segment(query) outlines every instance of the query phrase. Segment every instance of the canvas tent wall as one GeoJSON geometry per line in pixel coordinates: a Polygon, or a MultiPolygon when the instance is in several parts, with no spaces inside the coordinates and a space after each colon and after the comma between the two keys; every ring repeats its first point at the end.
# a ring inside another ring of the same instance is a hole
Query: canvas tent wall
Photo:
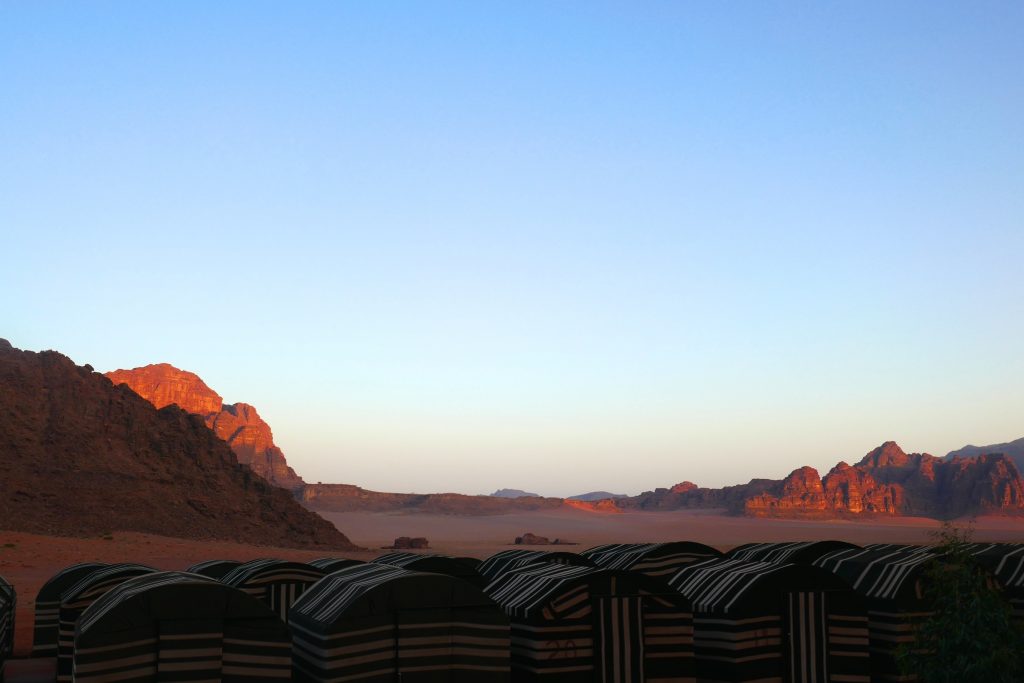
{"type": "Polygon", "coordinates": [[[503,572],[485,591],[503,608],[511,621],[513,680],[518,681],[550,681],[554,683],[585,683],[611,681],[623,683],[694,681],[693,638],[693,616],[689,601],[660,581],[637,573],[582,566],[555,564],[534,564],[515,571],[503,572]]]}
{"type": "Polygon", "coordinates": [[[467,683],[508,681],[510,676],[508,619],[497,605],[472,584],[446,575],[418,572],[392,566],[370,563],[333,572],[308,589],[292,608],[290,626],[294,637],[295,680],[320,682],[357,680],[361,683],[467,683]]]}
{"type": "Polygon", "coordinates": [[[0,681],[4,680],[7,659],[11,658],[13,653],[14,637],[15,633],[16,593],[14,587],[0,575],[0,681]]]}
{"type": "Polygon", "coordinates": [[[727,558],[688,565],[671,578],[670,585],[692,600],[694,611],[694,646],[698,679],[702,681],[781,683],[869,683],[867,618],[861,598],[836,576],[809,565],[770,563],[750,563],[727,558]]]}
{"type": "Polygon", "coordinates": [[[604,568],[636,571],[649,576],[666,580],[690,563],[721,557],[722,553],[710,546],[696,542],[680,541],[676,542],[655,543],[609,544],[595,547],[583,552],[583,556],[593,561],[596,565],[604,568]]]}
{"type": "Polygon", "coordinates": [[[940,560],[931,547],[884,544],[877,544],[858,549],[837,550],[818,559],[814,564],[827,570],[842,578],[864,598],[867,611],[870,642],[870,656],[873,682],[910,680],[901,675],[896,656],[899,646],[914,643],[913,623],[929,615],[921,596],[923,573],[928,564],[940,560]]]}
{"type": "Polygon", "coordinates": [[[998,543],[975,543],[968,546],[968,551],[980,565],[990,572],[1001,585],[1010,604],[1014,620],[1019,624],[1024,624],[1024,544],[998,543]]]}
{"type": "Polygon", "coordinates": [[[824,541],[760,543],[750,543],[739,546],[726,553],[726,557],[751,562],[812,564],[818,559],[826,554],[840,550],[855,550],[861,547],[844,541],[826,540],[824,541]]]}
{"type": "Polygon", "coordinates": [[[266,603],[283,621],[287,622],[289,609],[308,587],[320,580],[326,574],[323,570],[304,563],[272,559],[260,559],[244,563],[232,570],[221,579],[224,583],[241,589],[266,603]]]}
{"type": "Polygon", "coordinates": [[[421,554],[405,552],[392,552],[373,559],[374,563],[383,564],[400,567],[415,571],[443,574],[465,580],[481,588],[487,583],[477,570],[479,563],[471,558],[455,557],[437,554],[421,554]]]}
{"type": "Polygon", "coordinates": [[[226,574],[241,564],[241,562],[232,560],[208,560],[192,565],[184,571],[189,573],[193,573],[219,580],[223,578],[226,574]]]}
{"type": "Polygon", "coordinates": [[[511,549],[496,553],[481,563],[477,569],[478,573],[488,582],[493,581],[505,572],[517,570],[528,565],[539,563],[594,567],[596,566],[592,560],[576,553],[556,551],[539,551],[531,550],[511,549]]]}
{"type": "Polygon", "coordinates": [[[286,625],[263,603],[240,590],[199,574],[179,572],[158,572],[139,576],[124,582],[109,591],[83,612],[76,629],[73,661],[75,683],[154,683],[165,681],[220,681],[224,683],[242,683],[249,681],[289,680],[291,676],[291,637],[286,625]]]}
{"type": "Polygon", "coordinates": [[[360,560],[344,558],[336,558],[326,557],[313,560],[307,563],[316,568],[323,570],[326,575],[342,569],[363,564],[365,563],[360,560]]]}
{"type": "Polygon", "coordinates": [[[37,595],[34,612],[32,657],[56,657],[58,648],[59,615],[61,596],[65,591],[91,572],[108,565],[100,563],[80,563],[63,569],[50,578],[41,588],[37,595]]]}
{"type": "Polygon", "coordinates": [[[57,680],[62,683],[72,681],[73,656],[75,630],[81,614],[91,605],[106,593],[122,583],[137,576],[157,572],[153,568],[142,565],[130,564],[114,564],[95,569],[83,576],[74,584],[62,593],[59,614],[57,680]]]}

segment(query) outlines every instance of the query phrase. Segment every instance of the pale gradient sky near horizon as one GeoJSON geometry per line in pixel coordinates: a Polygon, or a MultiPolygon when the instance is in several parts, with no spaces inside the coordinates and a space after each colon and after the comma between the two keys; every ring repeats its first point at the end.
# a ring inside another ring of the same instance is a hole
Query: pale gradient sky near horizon
{"type": "Polygon", "coordinates": [[[886,439],[929,453],[1024,437],[1024,4],[1011,2],[376,3],[10,2],[0,4],[0,336],[25,349],[55,348],[102,371],[166,361],[199,374],[229,402],[251,402],[270,423],[291,464],[309,481],[346,482],[380,490],[488,492],[507,486],[560,496],[600,489],[630,493],[687,480],[718,486],[856,459],[886,439]]]}

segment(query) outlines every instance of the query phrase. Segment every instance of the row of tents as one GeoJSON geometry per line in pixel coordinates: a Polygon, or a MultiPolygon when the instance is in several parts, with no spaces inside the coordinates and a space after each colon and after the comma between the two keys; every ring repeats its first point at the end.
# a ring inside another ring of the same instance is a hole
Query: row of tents
{"type": "MultiPolygon", "coordinates": [[[[57,681],[257,681],[266,679],[328,682],[541,681],[618,683],[708,681],[803,683],[907,680],[896,667],[896,648],[913,640],[913,620],[924,613],[921,586],[928,564],[943,561],[932,547],[888,545],[857,546],[841,542],[747,544],[724,554],[697,542],[605,545],[580,553],[507,550],[484,561],[430,554],[390,553],[369,563],[332,557],[307,563],[272,560],[203,562],[183,572],[162,572],[140,564],[79,564],[59,572],[42,587],[36,602],[33,657],[57,657],[57,681]]],[[[976,544],[970,551],[1004,589],[1019,620],[1024,621],[1024,545],[976,544]]],[[[0,581],[0,655],[9,657],[13,628],[14,590],[0,581]]]]}

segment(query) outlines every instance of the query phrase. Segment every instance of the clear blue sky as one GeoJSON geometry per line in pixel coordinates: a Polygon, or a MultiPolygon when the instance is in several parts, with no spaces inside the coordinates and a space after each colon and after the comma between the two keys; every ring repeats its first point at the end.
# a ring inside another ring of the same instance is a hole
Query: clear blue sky
{"type": "Polygon", "coordinates": [[[0,3],[0,336],[25,349],[55,348],[102,371],[163,361],[197,372],[228,400],[255,403],[294,466],[309,480],[344,481],[384,490],[487,492],[504,485],[559,495],[599,489],[633,493],[687,479],[715,486],[858,458],[886,438],[932,453],[1024,436],[1024,8],[1020,2],[528,2],[524,3],[26,2],[0,3]]]}

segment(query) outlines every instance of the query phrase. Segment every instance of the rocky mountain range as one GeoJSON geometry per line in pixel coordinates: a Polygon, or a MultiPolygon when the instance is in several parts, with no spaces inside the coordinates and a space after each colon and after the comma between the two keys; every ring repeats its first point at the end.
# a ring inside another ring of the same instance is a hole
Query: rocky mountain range
{"type": "Polygon", "coordinates": [[[946,455],[946,459],[960,458],[965,459],[972,459],[984,454],[1001,453],[1013,460],[1020,472],[1024,473],[1024,437],[1010,442],[995,444],[987,446],[980,446],[968,445],[960,449],[951,452],[946,455]]]}
{"type": "Polygon", "coordinates": [[[528,492],[518,489],[503,488],[497,490],[493,493],[489,495],[493,497],[508,498],[540,497],[539,494],[528,492]]]}
{"type": "Polygon", "coordinates": [[[88,535],[127,531],[193,538],[219,538],[254,544],[343,550],[354,547],[332,524],[300,505],[289,492],[270,484],[239,463],[235,453],[204,421],[172,404],[159,409],[126,386],[116,385],[87,365],[77,367],[68,357],[53,351],[35,353],[16,349],[0,339],[0,528],[52,535],[88,535]]]}

